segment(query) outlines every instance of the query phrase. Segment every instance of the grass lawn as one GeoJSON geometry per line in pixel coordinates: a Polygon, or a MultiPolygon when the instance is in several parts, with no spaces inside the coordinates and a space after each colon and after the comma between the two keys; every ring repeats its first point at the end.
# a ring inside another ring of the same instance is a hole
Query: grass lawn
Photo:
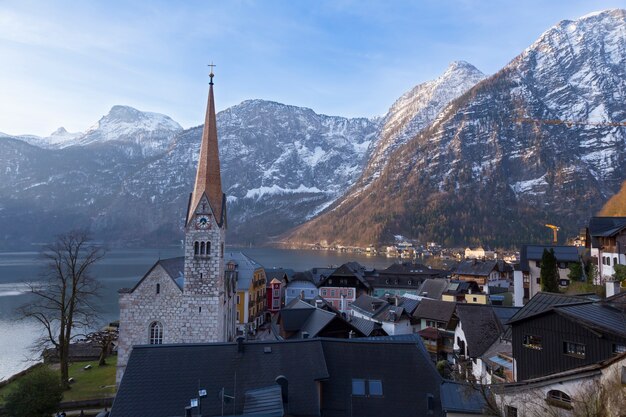
{"type": "MultiPolygon", "coordinates": [[[[75,383],[71,385],[71,389],[64,392],[63,401],[71,401],[110,397],[115,394],[115,380],[117,356],[110,356],[107,360],[107,365],[102,367],[98,367],[98,361],[94,361],[76,362],[69,365],[69,376],[75,379],[75,383]],[[93,367],[89,370],[85,371],[83,368],[89,364],[93,367]]],[[[16,388],[18,379],[0,389],[0,404],[3,404],[6,396],[16,388]]],[[[56,369],[59,369],[57,364],[56,369]]],[[[56,368],[52,365],[53,369],[56,368]]]]}

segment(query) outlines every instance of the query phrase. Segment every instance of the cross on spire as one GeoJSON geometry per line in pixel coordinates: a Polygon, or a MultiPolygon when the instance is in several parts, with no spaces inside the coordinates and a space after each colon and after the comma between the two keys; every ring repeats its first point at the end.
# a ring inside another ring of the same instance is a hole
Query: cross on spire
{"type": "Polygon", "coordinates": [[[213,85],[213,79],[214,75],[213,68],[217,66],[212,62],[212,63],[208,65],[211,69],[210,70],[210,75],[209,73],[210,79],[210,85],[213,85]]]}

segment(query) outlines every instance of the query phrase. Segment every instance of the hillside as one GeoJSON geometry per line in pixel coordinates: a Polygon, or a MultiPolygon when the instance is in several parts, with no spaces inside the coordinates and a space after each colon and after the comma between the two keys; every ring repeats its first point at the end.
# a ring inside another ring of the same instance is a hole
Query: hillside
{"type": "Polygon", "coordinates": [[[626,216],[626,181],[624,181],[620,190],[607,201],[598,215],[603,216],[626,216]]]}

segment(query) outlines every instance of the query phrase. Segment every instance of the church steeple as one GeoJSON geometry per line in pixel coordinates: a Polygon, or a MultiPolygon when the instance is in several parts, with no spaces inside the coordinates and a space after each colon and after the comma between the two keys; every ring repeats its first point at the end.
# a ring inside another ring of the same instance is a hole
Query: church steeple
{"type": "Polygon", "coordinates": [[[193,214],[201,200],[203,195],[206,194],[210,206],[214,214],[215,219],[220,226],[224,223],[225,197],[222,191],[216,119],[213,89],[213,71],[211,68],[208,99],[199,157],[196,177],[193,191],[190,202],[189,211],[187,214],[187,222],[192,221],[193,214]]]}

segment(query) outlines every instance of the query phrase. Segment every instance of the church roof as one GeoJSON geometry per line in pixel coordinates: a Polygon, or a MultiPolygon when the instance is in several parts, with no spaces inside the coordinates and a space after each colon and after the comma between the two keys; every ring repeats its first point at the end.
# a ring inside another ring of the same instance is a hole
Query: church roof
{"type": "Polygon", "coordinates": [[[120,290],[120,292],[133,292],[144,280],[157,266],[161,266],[166,272],[171,279],[175,282],[178,287],[182,290],[184,286],[184,257],[174,257],[176,258],[159,259],[137,283],[131,290],[125,289],[120,290]]]}
{"type": "Polygon", "coordinates": [[[213,211],[217,223],[221,226],[225,218],[225,196],[222,191],[216,120],[215,107],[213,89],[213,74],[211,73],[211,78],[208,99],[197,170],[194,188],[191,197],[187,219],[189,222],[203,195],[207,196],[210,206],[213,211]]]}

